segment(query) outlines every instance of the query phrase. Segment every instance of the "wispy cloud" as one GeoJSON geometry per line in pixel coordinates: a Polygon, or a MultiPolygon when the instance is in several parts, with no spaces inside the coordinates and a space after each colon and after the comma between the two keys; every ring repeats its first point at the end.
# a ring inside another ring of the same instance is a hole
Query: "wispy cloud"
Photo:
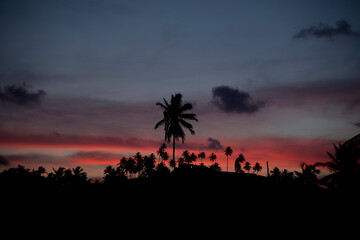
{"type": "Polygon", "coordinates": [[[352,30],[351,24],[345,20],[342,19],[336,22],[336,26],[331,26],[325,23],[319,23],[318,25],[307,28],[301,30],[292,37],[295,39],[305,39],[310,37],[325,38],[331,38],[337,36],[358,37],[360,37],[360,33],[352,30]]]}

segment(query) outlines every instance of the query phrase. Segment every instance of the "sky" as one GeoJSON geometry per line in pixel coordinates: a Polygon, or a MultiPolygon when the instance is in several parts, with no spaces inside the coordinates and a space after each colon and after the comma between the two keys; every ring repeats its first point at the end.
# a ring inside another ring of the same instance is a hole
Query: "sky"
{"type": "MultiPolygon", "coordinates": [[[[342,142],[360,133],[360,1],[343,0],[239,1],[204,1],[196,0],[186,1],[44,0],[0,0],[0,171],[20,164],[33,169],[43,165],[49,172],[54,168],[82,166],[90,177],[102,177],[105,166],[117,164],[122,156],[131,157],[138,151],[144,155],[156,152],[165,139],[163,129],[154,129],[155,124],[162,118],[162,110],[154,103],[171,98],[171,94],[182,93],[184,102],[190,102],[199,121],[193,123],[196,135],[187,134],[184,145],[178,141],[176,155],[180,156],[185,149],[197,153],[205,151],[208,156],[214,152],[221,167],[226,170],[225,147],[231,146],[234,153],[229,159],[229,171],[234,171],[234,159],[241,153],[253,166],[258,161],[263,167],[262,174],[266,173],[266,160],[271,170],[276,166],[282,169],[299,170],[302,162],[310,164],[327,160],[327,151],[333,151],[332,145],[342,142]]],[[[168,152],[173,151],[169,143],[168,152]]],[[[211,164],[206,158],[205,165],[211,164]]]]}

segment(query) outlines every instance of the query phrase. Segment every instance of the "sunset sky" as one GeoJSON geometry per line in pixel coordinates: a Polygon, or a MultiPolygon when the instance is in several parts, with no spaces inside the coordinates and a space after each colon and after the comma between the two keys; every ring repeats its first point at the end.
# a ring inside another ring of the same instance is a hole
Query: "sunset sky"
{"type": "MultiPolygon", "coordinates": [[[[58,0],[0,0],[0,171],[21,164],[29,168],[45,167],[49,173],[53,168],[82,166],[90,177],[102,177],[105,166],[117,164],[122,156],[131,157],[137,152],[144,154],[155,153],[164,140],[163,129],[154,129],[155,124],[162,118],[162,110],[154,104],[176,93],[182,93],[184,101],[192,103],[199,122],[194,123],[195,136],[187,132],[185,144],[177,143],[177,157],[186,149],[192,152],[216,153],[221,167],[226,170],[225,147],[231,146],[234,152],[229,161],[229,170],[233,172],[235,159],[241,152],[250,163],[259,162],[263,167],[262,175],[266,173],[266,160],[272,168],[276,166],[282,169],[299,170],[301,162],[311,163],[327,160],[326,151],[332,151],[332,144],[341,142],[360,133],[360,2],[356,0],[241,1],[211,0],[172,1],[58,0]]],[[[206,158],[205,165],[211,164],[206,158]]],[[[172,152],[170,143],[168,153],[172,152]]]]}

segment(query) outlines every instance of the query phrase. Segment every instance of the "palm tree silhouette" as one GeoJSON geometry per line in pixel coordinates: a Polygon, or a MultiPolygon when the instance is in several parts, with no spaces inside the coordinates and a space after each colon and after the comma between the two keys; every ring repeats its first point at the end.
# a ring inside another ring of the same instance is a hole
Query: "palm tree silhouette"
{"type": "Polygon", "coordinates": [[[130,173],[129,174],[129,178],[133,177],[132,176],[131,174],[137,171],[135,169],[136,165],[136,161],[132,158],[130,158],[132,157],[128,158],[126,165],[126,172],[130,173]]]}
{"type": "Polygon", "coordinates": [[[182,156],[185,162],[188,164],[190,163],[190,154],[188,150],[185,150],[182,154],[182,156]]]}
{"type": "Polygon", "coordinates": [[[194,130],[192,125],[185,120],[193,120],[198,121],[195,114],[189,113],[184,113],[189,110],[190,110],[194,107],[191,103],[187,103],[183,104],[182,101],[182,95],[179,93],[175,93],[177,94],[171,96],[170,105],[164,97],[164,104],[159,102],[155,104],[159,106],[163,109],[163,119],[158,122],[155,126],[155,129],[164,124],[165,137],[165,141],[170,142],[173,137],[173,161],[175,161],[175,140],[179,140],[180,137],[184,144],[185,138],[185,134],[182,128],[182,126],[188,129],[191,134],[195,134],[194,130]]]}
{"type": "Polygon", "coordinates": [[[205,152],[202,152],[198,154],[198,157],[201,161],[201,165],[204,165],[202,163],[202,159],[204,159],[206,157],[205,152]]]}
{"type": "Polygon", "coordinates": [[[159,148],[157,151],[157,154],[159,157],[158,165],[160,162],[160,160],[165,152],[166,147],[167,147],[165,143],[163,143],[159,148]]]}
{"type": "Polygon", "coordinates": [[[328,182],[341,187],[345,186],[349,186],[357,183],[355,182],[360,182],[359,176],[360,174],[360,166],[359,162],[360,158],[360,134],[359,134],[342,144],[333,145],[336,153],[332,154],[328,152],[327,153],[330,159],[330,161],[323,163],[320,162],[315,164],[315,166],[319,166],[326,167],[333,173],[321,179],[323,180],[321,181],[328,182]]]}
{"type": "Polygon", "coordinates": [[[243,154],[238,154],[240,155],[236,158],[235,163],[235,172],[238,173],[242,171],[241,168],[241,164],[239,163],[243,163],[245,160],[245,158],[243,154]]]}
{"type": "Polygon", "coordinates": [[[83,168],[82,168],[79,166],[75,167],[77,168],[72,168],[74,181],[76,181],[76,183],[86,183],[88,181],[87,178],[87,174],[88,173],[84,172],[83,168]]]}
{"type": "Polygon", "coordinates": [[[295,173],[297,176],[300,182],[301,182],[305,184],[316,184],[318,181],[317,176],[320,172],[320,170],[316,169],[316,166],[314,165],[308,165],[304,163],[302,163],[301,166],[301,172],[295,171],[295,173]]]}
{"type": "Polygon", "coordinates": [[[195,162],[197,159],[197,155],[195,153],[191,153],[190,157],[189,157],[191,162],[195,162]]]}
{"type": "Polygon", "coordinates": [[[262,170],[262,166],[257,162],[256,162],[254,167],[253,168],[254,172],[257,173],[261,171],[262,170]]]}
{"type": "Polygon", "coordinates": [[[168,152],[164,152],[161,157],[163,161],[167,161],[169,159],[169,155],[168,152]]]}
{"type": "Polygon", "coordinates": [[[237,160],[241,163],[245,162],[245,158],[243,154],[239,154],[238,158],[235,160],[237,160]]]}
{"type": "Polygon", "coordinates": [[[244,169],[248,171],[248,174],[250,172],[251,168],[251,164],[248,162],[246,162],[244,166],[244,169]]]}
{"type": "Polygon", "coordinates": [[[217,157],[214,153],[210,153],[212,154],[209,156],[210,161],[214,162],[214,160],[215,162],[217,157]]]}
{"type": "Polygon", "coordinates": [[[138,152],[134,155],[134,159],[136,160],[135,167],[134,166],[135,171],[134,172],[138,173],[138,177],[140,175],[144,167],[144,159],[141,154],[142,153],[138,152]]]}
{"type": "Polygon", "coordinates": [[[233,151],[230,146],[226,148],[225,148],[224,152],[227,158],[227,173],[228,171],[228,156],[231,156],[233,152],[233,151]]]}

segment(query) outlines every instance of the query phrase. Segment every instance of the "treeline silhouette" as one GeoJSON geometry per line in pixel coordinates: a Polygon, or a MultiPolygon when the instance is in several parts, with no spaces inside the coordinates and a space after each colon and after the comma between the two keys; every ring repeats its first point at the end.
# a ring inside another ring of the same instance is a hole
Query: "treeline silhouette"
{"type": "Polygon", "coordinates": [[[261,176],[262,166],[258,163],[249,163],[243,153],[238,154],[236,158],[232,158],[228,146],[224,151],[228,164],[234,164],[234,172],[222,171],[217,162],[217,154],[211,153],[208,157],[203,151],[197,154],[186,150],[174,161],[170,160],[164,143],[155,154],[143,155],[138,151],[134,156],[121,158],[117,165],[107,166],[104,170],[104,175],[102,179],[90,179],[82,167],[68,168],[61,167],[48,171],[41,166],[36,169],[29,169],[21,165],[0,172],[0,191],[3,201],[10,206],[21,206],[25,203],[34,203],[38,206],[53,204],[67,208],[75,203],[80,208],[86,203],[91,209],[106,206],[111,206],[129,212],[134,211],[141,215],[144,210],[150,211],[156,216],[155,211],[162,212],[191,213],[201,210],[203,214],[210,214],[218,211],[219,206],[225,206],[239,212],[245,211],[238,209],[238,205],[252,206],[244,210],[251,213],[253,208],[262,209],[276,206],[280,209],[288,205],[290,208],[315,211],[319,206],[353,206],[358,198],[360,186],[359,147],[360,134],[342,144],[334,145],[334,153],[328,153],[330,161],[313,164],[301,164],[299,171],[290,171],[276,167],[267,170],[267,174],[261,176]],[[329,175],[319,178],[320,168],[325,168],[332,171],[329,175]],[[337,203],[338,199],[342,199],[342,204],[337,203]]]}
{"type": "MultiPolygon", "coordinates": [[[[155,153],[143,156],[139,151],[132,157],[122,157],[116,166],[107,166],[104,170],[104,174],[103,181],[89,179],[87,174],[79,165],[75,168],[68,168],[60,167],[57,169],[53,168],[53,172],[47,172],[45,168],[41,166],[37,169],[28,169],[21,165],[4,171],[0,173],[0,184],[20,185],[23,184],[27,185],[32,184],[48,184],[60,186],[80,186],[86,184],[117,184],[124,183],[128,180],[144,179],[161,178],[165,178],[183,172],[190,174],[199,174],[199,178],[205,172],[219,175],[222,169],[216,161],[216,156],[213,152],[208,159],[213,163],[208,167],[201,161],[200,165],[196,165],[195,161],[199,158],[203,160],[206,156],[204,152],[197,154],[185,150],[179,158],[176,164],[169,162],[170,167],[178,166],[172,171],[166,164],[168,154],[165,150],[167,145],[163,144],[157,152],[159,157],[157,165],[155,153]]],[[[320,171],[315,169],[313,165],[302,164],[302,172],[290,172],[285,169],[281,171],[276,166],[271,172],[270,179],[291,181],[294,180],[306,184],[318,184],[316,176],[320,171]]],[[[239,154],[239,156],[235,161],[235,173],[228,173],[228,175],[235,176],[239,174],[250,174],[251,168],[255,174],[261,171],[263,167],[257,162],[252,168],[250,163],[245,161],[244,154],[239,154]],[[243,171],[240,163],[245,162],[244,168],[247,173],[243,171]]]]}

